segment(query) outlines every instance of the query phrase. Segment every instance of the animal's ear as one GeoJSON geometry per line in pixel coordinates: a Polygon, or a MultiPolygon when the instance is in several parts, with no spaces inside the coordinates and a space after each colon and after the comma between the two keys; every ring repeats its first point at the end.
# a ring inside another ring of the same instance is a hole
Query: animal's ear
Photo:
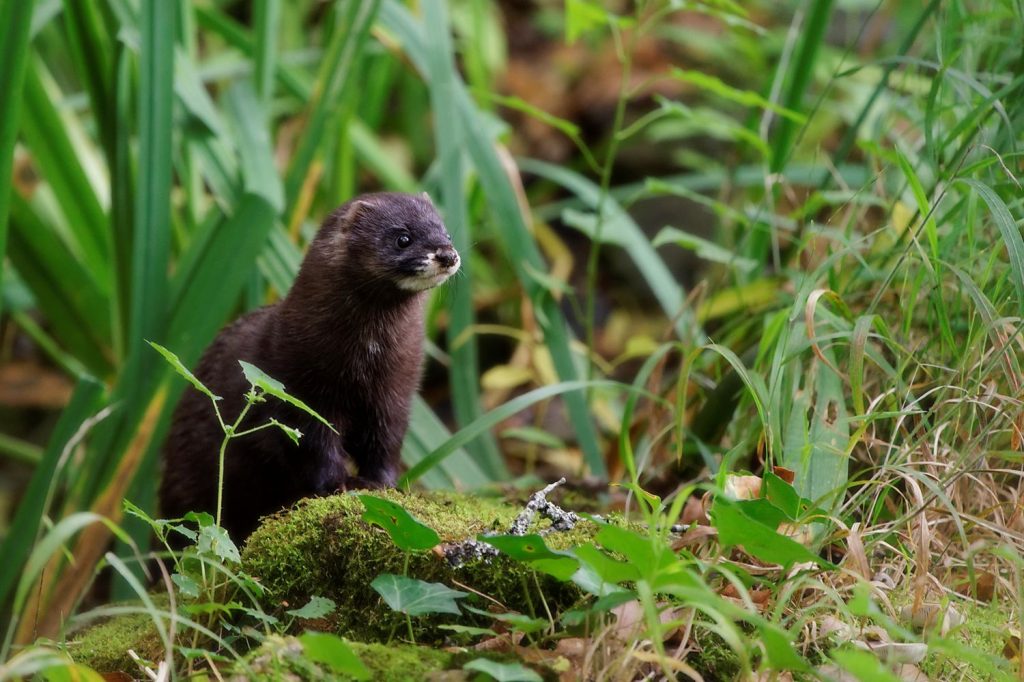
{"type": "Polygon", "coordinates": [[[433,206],[434,205],[432,200],[429,194],[425,191],[421,193],[421,197],[424,199],[433,206]]]}
{"type": "Polygon", "coordinates": [[[356,198],[340,208],[336,212],[334,217],[339,228],[342,232],[346,232],[351,225],[362,216],[366,214],[372,206],[371,202],[363,198],[356,198]]]}

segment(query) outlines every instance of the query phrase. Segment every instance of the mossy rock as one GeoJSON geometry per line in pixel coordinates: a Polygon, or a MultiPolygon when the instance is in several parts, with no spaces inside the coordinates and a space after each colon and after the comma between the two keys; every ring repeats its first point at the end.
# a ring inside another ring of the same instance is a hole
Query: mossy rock
{"type": "MultiPolygon", "coordinates": [[[[279,611],[302,606],[313,596],[329,597],[339,606],[334,614],[314,625],[358,641],[379,641],[405,629],[405,616],[391,611],[369,584],[383,573],[404,574],[425,581],[443,583],[455,589],[471,588],[515,611],[542,617],[545,607],[556,615],[576,602],[582,595],[576,586],[530,570],[527,565],[502,557],[453,568],[433,551],[408,555],[394,545],[385,531],[362,520],[363,505],[354,493],[304,500],[286,512],[267,519],[249,539],[243,551],[243,569],[260,580],[269,593],[267,608],[279,611]]],[[[458,542],[486,532],[504,532],[521,509],[489,499],[448,493],[403,493],[391,490],[373,493],[402,505],[412,516],[437,531],[442,543],[458,542]]],[[[472,617],[442,615],[414,617],[413,625],[421,642],[440,639],[445,632],[436,626],[446,623],[471,623],[472,617]]],[[[552,549],[559,549],[589,542],[598,528],[591,522],[581,522],[574,531],[548,534],[545,540],[552,549]]],[[[550,522],[542,521],[531,532],[543,529],[550,522]]]]}
{"type": "MultiPolygon", "coordinates": [[[[135,679],[142,674],[137,663],[129,656],[128,651],[132,650],[144,661],[159,661],[164,657],[165,649],[151,616],[145,612],[112,617],[90,626],[71,637],[65,646],[68,654],[74,661],[104,673],[125,673],[135,679]]],[[[165,600],[158,608],[166,608],[165,600]]]]}

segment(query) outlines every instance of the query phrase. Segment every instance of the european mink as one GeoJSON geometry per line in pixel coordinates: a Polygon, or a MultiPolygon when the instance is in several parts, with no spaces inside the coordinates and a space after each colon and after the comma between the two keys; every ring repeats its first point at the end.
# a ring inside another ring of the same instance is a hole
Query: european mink
{"type": "MultiPolygon", "coordinates": [[[[222,524],[237,543],[253,532],[262,516],[278,511],[307,496],[329,494],[349,487],[393,487],[422,362],[423,313],[427,290],[445,281],[459,268],[460,260],[443,223],[428,196],[382,193],[361,196],[339,207],[327,217],[310,246],[291,291],[281,301],[249,313],[221,331],[203,355],[194,374],[221,399],[219,404],[225,423],[232,423],[241,411],[248,386],[238,362],[245,359],[284,385],[287,391],[313,408],[335,427],[337,435],[305,413],[271,396],[251,408],[239,431],[276,419],[303,432],[297,446],[280,429],[270,428],[233,439],[226,450],[222,524]]],[[[159,494],[161,513],[167,518],[177,518],[189,511],[216,512],[218,453],[224,435],[208,398],[190,386],[177,407],[163,452],[163,471],[159,494]]]]}

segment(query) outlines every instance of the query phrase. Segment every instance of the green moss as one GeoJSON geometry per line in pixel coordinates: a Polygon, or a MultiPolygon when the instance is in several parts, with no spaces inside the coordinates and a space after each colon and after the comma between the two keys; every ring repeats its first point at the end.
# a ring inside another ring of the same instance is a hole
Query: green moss
{"type": "MultiPolygon", "coordinates": [[[[302,680],[323,680],[336,679],[335,675],[322,664],[315,663],[306,659],[301,643],[294,637],[271,636],[233,669],[235,674],[253,682],[268,682],[291,678],[302,680]]],[[[423,679],[430,673],[448,669],[453,660],[453,654],[415,645],[397,644],[390,645],[349,642],[351,649],[371,672],[370,679],[387,682],[423,679]]]]}
{"type": "MultiPolygon", "coordinates": [[[[353,494],[305,500],[290,510],[265,521],[247,543],[243,553],[243,568],[263,581],[274,604],[290,608],[304,604],[312,595],[332,598],[339,606],[328,627],[343,636],[363,641],[387,639],[392,632],[405,627],[404,615],[393,613],[368,585],[381,573],[403,574],[406,558],[382,529],[362,522],[363,504],[353,494]]],[[[408,575],[422,580],[444,583],[461,590],[457,582],[499,601],[510,609],[541,616],[545,606],[556,614],[579,599],[580,593],[577,587],[529,570],[525,565],[503,558],[454,568],[433,552],[413,554],[408,561],[408,575]]],[[[484,532],[502,532],[521,509],[490,500],[447,493],[404,494],[395,490],[375,493],[400,504],[419,520],[433,528],[444,543],[458,542],[484,532]]],[[[550,546],[557,549],[588,542],[597,528],[591,523],[582,523],[572,532],[551,534],[546,538],[550,546]]],[[[416,638],[437,639],[443,635],[435,626],[447,622],[471,622],[466,616],[415,617],[416,638]]],[[[537,529],[549,524],[544,520],[537,529]]]]}
{"type": "Polygon", "coordinates": [[[83,664],[101,673],[124,672],[136,677],[140,672],[139,667],[127,653],[130,648],[145,661],[157,661],[163,658],[164,648],[151,617],[144,613],[113,617],[82,631],[66,643],[66,651],[76,663],[83,664]]]}

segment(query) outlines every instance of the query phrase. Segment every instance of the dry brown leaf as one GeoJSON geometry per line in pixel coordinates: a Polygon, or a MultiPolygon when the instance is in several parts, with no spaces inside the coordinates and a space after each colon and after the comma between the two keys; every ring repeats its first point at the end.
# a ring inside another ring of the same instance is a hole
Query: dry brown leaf
{"type": "Polygon", "coordinates": [[[905,682],[930,682],[930,678],[915,665],[907,663],[896,666],[894,671],[898,678],[905,682]]]}
{"type": "Polygon", "coordinates": [[[781,466],[775,466],[773,469],[773,473],[787,483],[791,485],[795,482],[795,471],[781,466]]]}
{"type": "Polygon", "coordinates": [[[952,605],[943,606],[933,602],[922,602],[921,604],[909,605],[903,607],[900,611],[900,618],[903,623],[909,625],[918,631],[934,629],[938,624],[940,635],[944,636],[951,629],[963,623],[963,618],[952,605]]]}
{"type": "Polygon", "coordinates": [[[1018,629],[1011,627],[1008,631],[1003,650],[1003,656],[1009,660],[1015,661],[1019,664],[1023,663],[1021,655],[1021,633],[1018,629]]]}
{"type": "Polygon", "coordinates": [[[29,407],[56,410],[61,409],[67,405],[73,389],[73,383],[62,373],[33,362],[15,361],[0,365],[0,404],[16,408],[29,407]]]}
{"type": "Polygon", "coordinates": [[[843,563],[847,569],[869,581],[871,578],[870,565],[866,553],[861,534],[860,522],[853,524],[848,530],[846,539],[847,553],[843,563]]]}
{"type": "Polygon", "coordinates": [[[954,575],[953,582],[955,591],[960,594],[971,597],[980,601],[989,602],[993,600],[995,592],[995,575],[987,571],[976,571],[974,575],[974,581],[973,586],[970,577],[965,570],[963,570],[954,575]]]}
{"type": "Polygon", "coordinates": [[[853,640],[852,644],[856,647],[874,654],[883,662],[892,663],[910,663],[915,664],[923,660],[927,652],[927,643],[904,643],[880,641],[872,642],[853,640]]]}
{"type": "Polygon", "coordinates": [[[761,477],[752,475],[731,475],[726,478],[724,489],[724,494],[728,497],[735,500],[750,500],[759,498],[761,495],[761,489],[762,481],[761,477]]]}
{"type": "Polygon", "coordinates": [[[694,496],[687,499],[680,519],[680,523],[685,524],[690,524],[697,523],[705,526],[711,524],[707,514],[707,509],[702,499],[694,496]]]}

